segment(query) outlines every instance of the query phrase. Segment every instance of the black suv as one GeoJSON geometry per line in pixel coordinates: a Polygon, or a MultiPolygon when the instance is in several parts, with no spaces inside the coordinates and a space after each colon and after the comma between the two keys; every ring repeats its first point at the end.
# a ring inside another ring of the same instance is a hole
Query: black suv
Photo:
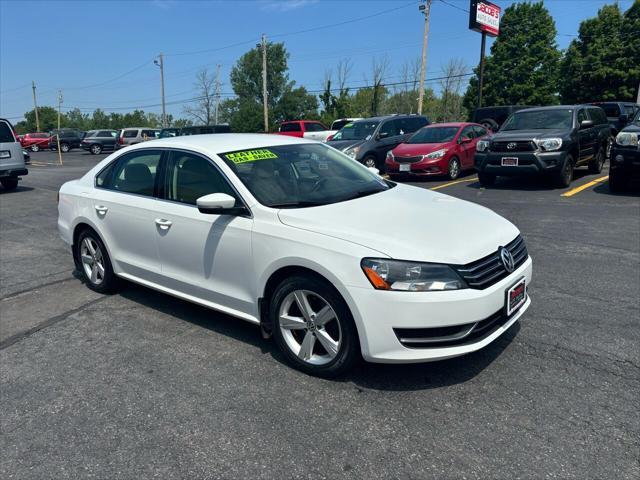
{"type": "Polygon", "coordinates": [[[51,130],[49,142],[49,148],[53,150],[57,150],[58,141],[56,140],[59,134],[60,148],[61,152],[67,152],[74,148],[79,148],[82,140],[81,132],[74,129],[51,130]]]}
{"type": "Polygon", "coordinates": [[[419,129],[431,123],[425,116],[411,115],[390,115],[358,120],[347,124],[335,134],[327,144],[343,152],[349,156],[369,167],[375,167],[382,173],[384,169],[386,154],[419,129]]]}
{"type": "Polygon", "coordinates": [[[487,139],[479,141],[476,147],[475,163],[480,183],[484,185],[492,185],[498,176],[511,176],[535,174],[547,174],[552,176],[559,187],[568,187],[573,177],[573,168],[587,164],[591,173],[600,173],[606,158],[606,151],[610,134],[610,127],[604,112],[601,108],[589,105],[576,105],[533,108],[519,111],[510,116],[498,132],[487,139]]]}
{"type": "Polygon", "coordinates": [[[103,150],[115,150],[117,138],[117,130],[93,130],[86,132],[80,144],[81,148],[90,152],[96,155],[102,153],[103,150]]]}
{"type": "Polygon", "coordinates": [[[609,186],[611,191],[616,192],[621,191],[628,186],[631,180],[640,177],[640,109],[638,111],[630,124],[617,134],[611,150],[609,178],[609,186]]]}
{"type": "Polygon", "coordinates": [[[609,102],[591,102],[590,104],[600,107],[604,110],[610,124],[612,136],[616,136],[618,132],[624,128],[640,109],[640,105],[630,102],[622,102],[613,101],[609,102]]]}
{"type": "Polygon", "coordinates": [[[481,124],[489,130],[496,132],[510,115],[520,110],[531,108],[534,106],[512,105],[508,105],[506,106],[491,106],[479,108],[475,110],[469,122],[481,124]]]}

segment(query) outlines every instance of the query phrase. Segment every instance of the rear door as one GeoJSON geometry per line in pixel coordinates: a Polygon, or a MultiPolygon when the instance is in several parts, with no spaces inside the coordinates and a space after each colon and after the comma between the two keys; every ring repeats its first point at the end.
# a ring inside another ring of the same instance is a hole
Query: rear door
{"type": "Polygon", "coordinates": [[[163,150],[142,149],[124,154],[97,175],[92,204],[92,220],[98,228],[111,252],[112,257],[123,273],[148,281],[158,283],[161,269],[156,242],[157,229],[156,220],[158,216],[157,186],[163,150]]]}
{"type": "Polygon", "coordinates": [[[24,158],[22,152],[22,147],[15,137],[11,124],[5,120],[0,120],[0,172],[15,169],[24,169],[25,167],[24,158]]]}

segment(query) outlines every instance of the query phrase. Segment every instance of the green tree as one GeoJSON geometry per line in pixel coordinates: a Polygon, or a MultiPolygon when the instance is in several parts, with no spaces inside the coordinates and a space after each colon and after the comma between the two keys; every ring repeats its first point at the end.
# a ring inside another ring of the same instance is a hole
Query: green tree
{"type": "Polygon", "coordinates": [[[66,119],[65,126],[71,128],[75,128],[81,130],[88,130],[90,127],[90,122],[91,122],[89,114],[82,113],[79,108],[75,108],[65,113],[66,119]]]}
{"type": "Polygon", "coordinates": [[[273,117],[276,122],[287,120],[319,118],[317,113],[318,109],[318,102],[315,96],[308,93],[304,87],[292,88],[288,86],[275,106],[273,110],[273,117]]]}
{"type": "MultiPolygon", "coordinates": [[[[58,127],[58,112],[55,108],[47,106],[40,106],[38,110],[40,127],[40,131],[47,132],[58,127]]],[[[21,128],[25,128],[26,132],[24,133],[36,132],[35,110],[32,109],[24,114],[25,122],[21,128]]],[[[66,126],[66,118],[63,113],[61,116],[61,126],[66,126]]]]}
{"type": "MultiPolygon", "coordinates": [[[[513,4],[505,9],[501,22],[500,33],[491,48],[491,53],[485,60],[483,95],[483,105],[507,105],[511,104],[542,105],[557,103],[557,84],[560,55],[555,39],[556,35],[555,23],[542,1],[531,3],[527,2],[513,4]]],[[[464,107],[469,111],[473,110],[476,106],[478,87],[478,79],[475,75],[470,81],[463,102],[464,107]]]]}
{"type": "MultiPolygon", "coordinates": [[[[639,76],[637,72],[640,52],[640,30],[630,31],[623,35],[624,18],[618,4],[602,6],[596,17],[585,20],[580,24],[578,38],[572,41],[567,50],[561,63],[559,88],[563,101],[567,103],[577,103],[596,100],[631,100],[634,96],[639,76]],[[625,56],[625,50],[629,44],[626,37],[635,38],[635,46],[630,53],[631,57],[625,56]]],[[[635,3],[637,12],[639,3],[635,3]]]]}

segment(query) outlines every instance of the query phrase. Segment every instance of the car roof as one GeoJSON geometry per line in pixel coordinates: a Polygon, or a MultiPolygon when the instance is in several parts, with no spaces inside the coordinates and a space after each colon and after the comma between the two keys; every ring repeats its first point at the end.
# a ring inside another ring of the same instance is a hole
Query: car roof
{"type": "Polygon", "coordinates": [[[217,133],[219,134],[207,134],[164,138],[152,140],[132,146],[131,149],[146,148],[179,148],[199,150],[217,154],[231,151],[251,149],[297,144],[317,144],[317,141],[310,140],[283,135],[269,134],[217,133]]]}
{"type": "Polygon", "coordinates": [[[547,110],[568,109],[573,109],[581,107],[592,107],[595,105],[585,104],[578,104],[574,105],[557,105],[538,107],[534,107],[521,110],[514,112],[514,114],[532,110],[541,111],[547,110]]]}

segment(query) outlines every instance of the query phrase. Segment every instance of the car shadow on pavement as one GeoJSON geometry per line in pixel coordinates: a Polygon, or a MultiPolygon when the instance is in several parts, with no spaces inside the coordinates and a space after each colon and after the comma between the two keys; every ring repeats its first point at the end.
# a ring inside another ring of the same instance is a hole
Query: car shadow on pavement
{"type": "Polygon", "coordinates": [[[611,192],[608,182],[603,182],[593,189],[595,193],[617,197],[640,197],[640,181],[627,187],[624,191],[618,192],[611,192]]]}
{"type": "MultiPolygon", "coordinates": [[[[478,352],[448,360],[416,364],[377,364],[362,362],[344,376],[335,379],[336,382],[351,383],[360,389],[368,389],[392,391],[412,391],[445,387],[465,382],[475,377],[492,363],[508,346],[521,329],[518,321],[512,327],[494,342],[478,352]]],[[[120,292],[122,297],[162,313],[234,339],[260,349],[261,353],[270,355],[273,359],[287,368],[291,368],[273,340],[266,341],[261,338],[260,331],[257,326],[236,318],[165,294],[127,281],[120,292]]]]}
{"type": "MultiPolygon", "coordinates": [[[[535,176],[503,177],[497,178],[495,184],[491,186],[483,186],[478,182],[470,183],[466,185],[467,188],[493,190],[512,190],[535,191],[544,191],[563,190],[563,188],[555,186],[551,177],[533,175],[535,176]]],[[[571,186],[566,188],[573,188],[576,186],[575,182],[591,174],[585,169],[578,169],[574,171],[574,175],[571,186]]]]}
{"type": "Polygon", "coordinates": [[[34,190],[34,188],[20,185],[15,189],[13,190],[7,190],[1,186],[0,187],[0,194],[8,194],[21,192],[25,192],[34,190]]]}
{"type": "MultiPolygon", "coordinates": [[[[450,182],[449,178],[445,175],[429,176],[408,176],[406,175],[402,176],[397,176],[392,180],[400,183],[428,185],[431,184],[436,184],[435,187],[438,184],[450,182]]],[[[473,169],[469,169],[460,173],[460,174],[455,181],[462,180],[475,175],[478,173],[473,169]]]]}

